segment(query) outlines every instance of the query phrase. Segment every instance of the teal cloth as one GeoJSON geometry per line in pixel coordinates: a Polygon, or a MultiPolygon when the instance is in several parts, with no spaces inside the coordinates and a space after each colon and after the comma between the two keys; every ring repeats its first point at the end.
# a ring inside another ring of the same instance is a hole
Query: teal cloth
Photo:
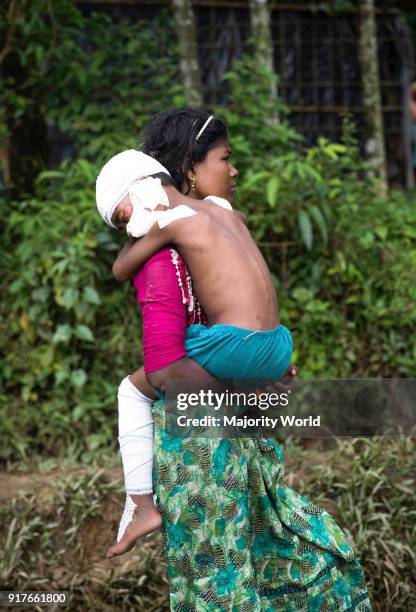
{"type": "Polygon", "coordinates": [[[185,345],[187,356],[197,362],[216,378],[233,380],[240,379],[273,380],[279,379],[285,372],[291,363],[292,349],[292,337],[288,329],[282,325],[268,331],[254,331],[223,324],[218,324],[210,327],[202,325],[191,325],[187,330],[185,345]]]}
{"type": "MultiPolygon", "coordinates": [[[[214,438],[175,438],[168,433],[166,405],[161,401],[153,403],[154,433],[153,480],[158,510],[162,517],[162,532],[167,565],[171,612],[371,612],[364,574],[349,539],[328,513],[289,487],[284,480],[283,456],[279,445],[275,440],[243,438],[226,439],[214,438]]],[[[360,524],[348,525],[352,531],[359,532],[360,524]]]]}

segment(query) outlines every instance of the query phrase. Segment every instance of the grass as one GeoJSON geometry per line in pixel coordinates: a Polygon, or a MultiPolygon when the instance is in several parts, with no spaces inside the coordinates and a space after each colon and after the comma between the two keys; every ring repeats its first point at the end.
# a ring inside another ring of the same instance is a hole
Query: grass
{"type": "Polygon", "coordinates": [[[0,581],[2,590],[66,590],[70,592],[70,610],[136,610],[161,611],[168,610],[168,589],[162,558],[163,553],[159,538],[156,544],[150,542],[138,552],[112,562],[105,560],[104,556],[106,548],[114,539],[116,526],[121,510],[122,493],[119,482],[103,471],[87,469],[80,473],[74,473],[60,478],[55,474],[45,483],[38,482],[31,493],[18,496],[2,506],[0,512],[2,547],[0,555],[0,581]]]}
{"type": "Polygon", "coordinates": [[[328,509],[336,518],[343,529],[350,533],[366,574],[374,610],[386,612],[416,610],[416,553],[414,545],[416,541],[416,458],[414,439],[408,438],[346,440],[338,443],[338,448],[315,460],[312,452],[309,457],[298,449],[292,456],[291,467],[298,476],[296,484],[297,489],[328,509]]]}
{"type": "MultiPolygon", "coordinates": [[[[0,511],[0,581],[2,590],[66,590],[70,592],[70,610],[85,611],[142,610],[147,612],[169,610],[167,581],[160,534],[155,541],[147,543],[138,551],[112,562],[103,559],[106,547],[113,540],[122,507],[121,469],[78,466],[57,470],[55,465],[52,471],[26,476],[3,472],[5,487],[21,489],[21,493],[3,495],[3,501],[0,511]]],[[[285,442],[286,472],[288,483],[333,513],[341,526],[351,534],[367,576],[374,609],[378,612],[416,610],[416,555],[412,546],[416,540],[416,460],[413,440],[409,438],[365,439],[342,441],[330,450],[305,450],[299,443],[285,442]]]]}

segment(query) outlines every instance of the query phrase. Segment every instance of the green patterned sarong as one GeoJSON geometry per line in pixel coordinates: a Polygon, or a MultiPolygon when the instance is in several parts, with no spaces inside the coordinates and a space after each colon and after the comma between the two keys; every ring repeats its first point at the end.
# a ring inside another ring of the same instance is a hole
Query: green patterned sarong
{"type": "Polygon", "coordinates": [[[163,521],[162,531],[167,563],[171,610],[178,612],[222,611],[227,612],[271,612],[275,610],[318,612],[351,610],[362,612],[371,610],[363,572],[347,537],[327,512],[321,509],[283,483],[283,460],[279,443],[269,439],[173,438],[166,433],[164,403],[160,401],[153,405],[154,426],[154,456],[153,471],[154,489],[163,521]]]}

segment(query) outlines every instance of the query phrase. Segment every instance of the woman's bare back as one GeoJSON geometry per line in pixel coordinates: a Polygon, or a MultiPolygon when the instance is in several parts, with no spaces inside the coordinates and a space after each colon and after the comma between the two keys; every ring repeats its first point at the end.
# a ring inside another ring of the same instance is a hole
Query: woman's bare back
{"type": "Polygon", "coordinates": [[[195,292],[208,317],[210,324],[222,323],[255,330],[271,329],[279,325],[279,320],[276,293],[268,267],[239,213],[231,211],[205,201],[187,199],[186,203],[198,213],[183,220],[174,221],[171,226],[172,241],[185,260],[191,275],[195,292]]]}

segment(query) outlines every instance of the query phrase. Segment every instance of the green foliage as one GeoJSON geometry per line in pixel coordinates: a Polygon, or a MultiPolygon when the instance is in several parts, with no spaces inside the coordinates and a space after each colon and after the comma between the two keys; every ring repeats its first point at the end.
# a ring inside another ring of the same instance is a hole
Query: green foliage
{"type": "Polygon", "coordinates": [[[7,444],[2,445],[11,456],[22,449],[18,442],[23,433],[32,453],[36,450],[59,452],[56,441],[67,444],[83,440],[81,446],[92,451],[101,446],[105,447],[113,437],[115,410],[113,382],[141,363],[138,323],[133,297],[129,285],[119,286],[111,279],[111,264],[119,245],[111,234],[105,230],[94,205],[94,181],[97,169],[84,159],[63,166],[61,171],[41,173],[38,180],[36,197],[10,204],[7,228],[10,244],[16,244],[15,249],[6,254],[6,276],[9,280],[9,301],[2,307],[1,342],[4,353],[2,381],[4,391],[15,399],[11,404],[4,398],[4,418],[2,434],[7,437],[7,444]]]}
{"type": "MultiPolygon", "coordinates": [[[[326,452],[315,458],[313,452],[298,452],[296,460],[292,462],[291,470],[296,474],[302,475],[296,485],[304,494],[336,515],[338,523],[351,534],[357,554],[365,569],[371,600],[375,610],[401,611],[414,609],[416,604],[415,576],[413,570],[416,559],[415,551],[411,544],[416,536],[414,485],[416,471],[414,442],[412,438],[385,439],[358,439],[339,442],[335,451],[326,452]],[[309,468],[311,462],[314,469],[309,468]]],[[[292,458],[297,455],[295,448],[290,454],[292,458]]]]}
{"type": "Polygon", "coordinates": [[[248,214],[251,231],[263,250],[275,278],[281,305],[281,319],[294,332],[296,360],[303,376],[411,376],[416,355],[416,340],[412,331],[416,315],[414,281],[416,274],[416,234],[413,229],[416,219],[414,200],[400,192],[393,192],[387,197],[380,196],[378,184],[367,171],[368,165],[361,159],[350,118],[345,117],[342,143],[332,143],[321,137],[315,146],[308,149],[300,147],[300,138],[285,121],[285,108],[280,107],[281,119],[279,125],[270,120],[273,109],[267,92],[270,82],[266,70],[257,68],[250,60],[244,60],[229,77],[232,87],[232,105],[223,112],[231,127],[234,162],[241,171],[238,183],[238,206],[248,214]],[[247,95],[246,81],[250,73],[252,77],[251,87],[247,95]]]}
{"type": "MultiPolygon", "coordinates": [[[[73,141],[78,156],[101,162],[121,149],[136,146],[139,133],[150,114],[164,109],[172,104],[183,104],[184,98],[179,84],[175,37],[168,14],[162,11],[159,18],[153,21],[115,21],[107,14],[93,12],[90,17],[85,17],[71,0],[56,0],[52,3],[46,3],[42,0],[22,0],[16,9],[7,16],[7,7],[3,9],[0,31],[9,41],[10,50],[3,64],[0,106],[5,108],[9,135],[20,129],[22,125],[44,125],[44,136],[48,127],[58,130],[73,141]]],[[[32,171],[41,170],[43,163],[40,147],[31,160],[25,162],[32,171]]],[[[25,160],[19,160],[20,168],[25,160]]]]}
{"type": "MultiPolygon", "coordinates": [[[[94,182],[103,159],[137,141],[141,126],[154,111],[184,102],[178,87],[176,57],[168,19],[146,24],[113,23],[103,15],[84,17],[69,0],[58,0],[52,4],[22,2],[12,30],[12,50],[7,57],[4,96],[7,108],[9,131],[13,133],[18,122],[42,116],[48,126],[57,125],[74,139],[77,158],[53,170],[40,160],[33,163],[41,169],[29,193],[16,185],[16,199],[5,204],[2,291],[6,298],[0,305],[0,347],[4,356],[0,379],[1,426],[0,439],[5,460],[26,459],[35,452],[62,456],[69,449],[88,458],[115,445],[115,387],[122,377],[141,363],[136,305],[130,285],[118,286],[111,278],[111,266],[122,237],[104,226],[95,209],[94,182]],[[23,72],[12,77],[10,67],[18,65],[23,72]]],[[[268,260],[279,294],[282,321],[295,333],[295,359],[303,376],[411,376],[416,355],[415,327],[415,204],[400,192],[381,197],[359,154],[350,120],[346,120],[342,142],[332,143],[321,137],[313,148],[304,148],[301,136],[288,125],[285,105],[270,98],[270,73],[247,57],[227,77],[231,91],[230,105],[221,111],[229,123],[235,163],[240,172],[236,205],[248,213],[251,230],[268,260]]],[[[3,22],[3,28],[10,33],[11,24],[3,22]]]]}
{"type": "Polygon", "coordinates": [[[5,354],[0,375],[1,444],[3,457],[25,459],[36,451],[63,455],[70,446],[87,457],[116,443],[114,432],[116,422],[115,383],[142,363],[135,298],[129,286],[118,286],[111,278],[111,269],[121,238],[104,226],[95,208],[95,180],[102,162],[119,150],[137,146],[140,131],[150,115],[172,104],[183,104],[183,95],[179,84],[174,33],[168,16],[165,12],[152,22],[114,21],[108,16],[94,12],[86,18],[70,0],[57,0],[52,3],[23,0],[15,10],[2,9],[1,30],[9,42],[9,52],[5,58],[0,101],[5,109],[8,129],[4,136],[16,135],[23,125],[44,124],[46,128],[58,129],[72,139],[77,159],[65,162],[60,169],[49,169],[39,150],[31,159],[19,159],[19,173],[14,173],[16,201],[6,203],[4,271],[1,288],[10,296],[0,307],[1,351],[5,354]],[[26,177],[34,173],[37,178],[32,188],[26,177]]]}

